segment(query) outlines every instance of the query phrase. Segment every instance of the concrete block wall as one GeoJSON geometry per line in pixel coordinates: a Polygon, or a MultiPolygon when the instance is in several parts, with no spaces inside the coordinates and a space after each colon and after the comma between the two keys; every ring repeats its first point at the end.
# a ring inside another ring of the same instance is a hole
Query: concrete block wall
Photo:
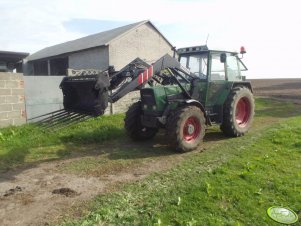
{"type": "Polygon", "coordinates": [[[84,50],[79,52],[71,53],[69,56],[69,68],[76,69],[97,69],[102,70],[106,69],[109,65],[109,53],[108,46],[103,46],[105,47],[101,47],[90,49],[84,50]]]}
{"type": "Polygon", "coordinates": [[[136,102],[140,99],[140,91],[136,91],[128,94],[119,100],[115,103],[113,105],[113,112],[112,110],[111,114],[122,113],[126,112],[131,105],[136,102]]]}
{"type": "Polygon", "coordinates": [[[119,70],[133,60],[138,57],[150,64],[154,62],[167,53],[173,56],[172,46],[165,40],[163,36],[154,29],[150,24],[147,23],[140,26],[134,30],[125,34],[119,38],[116,39],[110,42],[109,49],[109,64],[114,66],[116,70],[119,70]]]}
{"type": "Polygon", "coordinates": [[[17,126],[26,123],[25,99],[24,94],[24,85],[23,74],[17,73],[8,73],[0,72],[0,128],[6,127],[12,125],[17,126]]]}

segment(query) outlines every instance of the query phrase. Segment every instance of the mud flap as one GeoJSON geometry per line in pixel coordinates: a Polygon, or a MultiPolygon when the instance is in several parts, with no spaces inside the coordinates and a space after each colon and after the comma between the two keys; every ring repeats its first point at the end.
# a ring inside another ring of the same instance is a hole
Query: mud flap
{"type": "Polygon", "coordinates": [[[60,87],[63,93],[63,104],[65,109],[69,111],[80,113],[88,115],[96,116],[104,114],[105,110],[108,105],[108,88],[110,84],[107,73],[103,72],[97,75],[72,76],[66,77],[61,81],[60,87]]]}

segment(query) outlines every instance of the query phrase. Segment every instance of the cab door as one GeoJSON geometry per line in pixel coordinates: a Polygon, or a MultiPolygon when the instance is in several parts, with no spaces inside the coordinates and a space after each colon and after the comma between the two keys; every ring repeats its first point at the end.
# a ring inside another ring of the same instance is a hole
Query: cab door
{"type": "Polygon", "coordinates": [[[211,53],[209,57],[210,57],[210,64],[209,77],[206,101],[206,107],[214,107],[214,106],[223,104],[223,96],[226,96],[228,92],[227,89],[228,89],[227,84],[226,62],[222,62],[221,59],[221,55],[222,53],[218,52],[220,53],[211,53]]]}
{"type": "Polygon", "coordinates": [[[205,107],[208,114],[212,122],[221,123],[223,119],[223,106],[224,102],[228,95],[230,87],[227,81],[226,57],[226,54],[222,52],[216,52],[210,54],[209,74],[208,79],[208,85],[206,99],[205,107]],[[222,60],[221,54],[225,55],[224,56],[224,60],[222,60]]]}

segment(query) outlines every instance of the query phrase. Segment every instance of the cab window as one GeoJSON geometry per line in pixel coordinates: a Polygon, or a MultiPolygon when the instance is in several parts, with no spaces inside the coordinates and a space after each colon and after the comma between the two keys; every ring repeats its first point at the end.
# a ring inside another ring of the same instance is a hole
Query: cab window
{"type": "Polygon", "coordinates": [[[221,62],[220,58],[220,54],[218,53],[216,54],[212,54],[211,57],[212,57],[211,64],[211,79],[212,81],[221,80],[225,80],[225,64],[221,62]]]}
{"type": "Polygon", "coordinates": [[[188,59],[189,58],[185,56],[180,58],[180,63],[183,67],[187,68],[188,59]]]}
{"type": "Polygon", "coordinates": [[[241,76],[238,63],[237,57],[231,54],[227,54],[227,59],[226,63],[227,73],[228,81],[236,81],[241,80],[241,76]]]}
{"type": "Polygon", "coordinates": [[[181,56],[180,61],[181,65],[189,69],[192,74],[202,79],[206,79],[207,77],[207,64],[208,60],[207,58],[207,54],[199,54],[199,55],[181,56]]]}

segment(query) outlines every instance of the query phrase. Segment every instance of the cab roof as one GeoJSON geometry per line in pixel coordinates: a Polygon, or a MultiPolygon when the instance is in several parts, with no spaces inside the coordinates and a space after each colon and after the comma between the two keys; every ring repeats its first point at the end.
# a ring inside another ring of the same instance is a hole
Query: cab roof
{"type": "Polygon", "coordinates": [[[196,46],[180,48],[177,51],[177,52],[179,55],[195,53],[210,53],[208,52],[220,53],[225,52],[230,53],[236,55],[239,53],[235,52],[228,51],[214,50],[209,50],[208,46],[206,45],[202,45],[200,46],[196,46]]]}

